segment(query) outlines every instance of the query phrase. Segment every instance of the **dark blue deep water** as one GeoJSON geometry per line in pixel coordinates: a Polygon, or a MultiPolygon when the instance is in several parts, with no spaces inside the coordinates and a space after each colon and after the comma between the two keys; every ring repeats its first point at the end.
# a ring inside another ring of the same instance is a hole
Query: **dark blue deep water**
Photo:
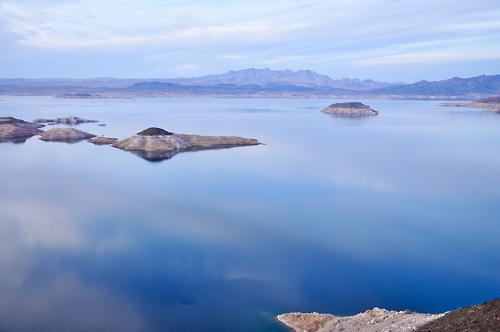
{"type": "Polygon", "coordinates": [[[105,122],[106,128],[88,123],[77,128],[96,134],[125,138],[152,125],[176,132],[254,137],[267,145],[220,150],[183,153],[161,162],[151,163],[123,150],[81,142],[74,144],[41,142],[35,136],[23,144],[0,143],[0,331],[280,331],[284,329],[274,318],[276,314],[292,311],[313,311],[352,314],[377,306],[392,309],[408,309],[424,312],[439,312],[500,297],[500,116],[481,110],[438,107],[438,102],[402,101],[365,101],[382,114],[370,119],[338,119],[319,111],[334,100],[193,99],[75,100],[40,97],[0,97],[0,115],[29,119],[75,115],[105,122]]]}

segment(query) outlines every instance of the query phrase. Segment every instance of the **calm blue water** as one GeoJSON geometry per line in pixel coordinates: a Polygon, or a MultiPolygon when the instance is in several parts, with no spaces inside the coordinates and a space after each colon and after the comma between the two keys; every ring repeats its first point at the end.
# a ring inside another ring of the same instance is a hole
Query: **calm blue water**
{"type": "Polygon", "coordinates": [[[375,306],[435,313],[500,297],[500,116],[485,111],[437,107],[438,102],[392,101],[366,101],[382,115],[367,119],[339,119],[319,112],[334,100],[194,99],[70,100],[41,97],[0,97],[0,115],[28,119],[74,115],[103,121],[108,127],[86,124],[77,128],[94,133],[124,138],[152,125],[181,133],[235,135],[257,138],[268,145],[179,154],[164,162],[150,163],[130,153],[107,146],[95,146],[86,142],[74,144],[42,142],[35,137],[22,144],[0,143],[0,331],[282,331],[274,316],[288,311],[312,311],[353,314],[375,306]]]}

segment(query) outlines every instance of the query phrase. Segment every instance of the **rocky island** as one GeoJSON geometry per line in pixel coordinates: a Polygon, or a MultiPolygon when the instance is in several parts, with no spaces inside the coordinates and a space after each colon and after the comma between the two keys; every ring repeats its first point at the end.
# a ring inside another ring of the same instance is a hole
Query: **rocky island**
{"type": "Polygon", "coordinates": [[[185,134],[178,134],[166,131],[164,129],[152,127],[144,130],[129,138],[116,142],[111,146],[129,151],[149,161],[159,161],[170,158],[179,152],[200,150],[229,148],[233,147],[257,145],[261,144],[259,140],[232,136],[205,136],[185,134]]]}
{"type": "Polygon", "coordinates": [[[84,123],[96,123],[99,121],[95,120],[89,120],[74,116],[70,116],[66,117],[51,119],[35,119],[33,122],[35,123],[51,125],[61,124],[73,126],[78,125],[84,123]]]}
{"type": "Polygon", "coordinates": [[[323,110],[322,112],[341,117],[346,117],[355,118],[373,116],[377,116],[379,113],[371,108],[370,106],[363,104],[359,102],[349,102],[345,103],[336,103],[331,105],[323,110]]]}
{"type": "Polygon", "coordinates": [[[58,142],[75,143],[87,139],[92,138],[97,136],[83,131],[72,128],[55,128],[44,132],[40,136],[40,140],[47,141],[58,142]]]}
{"type": "Polygon", "coordinates": [[[434,332],[445,331],[496,331],[500,325],[500,298],[489,302],[440,314],[424,314],[407,311],[391,311],[383,309],[375,308],[353,316],[337,316],[329,314],[309,313],[289,313],[276,316],[278,320],[297,332],[350,332],[361,331],[365,332],[396,331],[434,332]]]}
{"type": "Polygon", "coordinates": [[[44,127],[45,125],[28,122],[12,117],[0,117],[0,142],[7,142],[20,143],[24,142],[29,138],[33,136],[37,135],[44,132],[38,128],[44,127]]]}

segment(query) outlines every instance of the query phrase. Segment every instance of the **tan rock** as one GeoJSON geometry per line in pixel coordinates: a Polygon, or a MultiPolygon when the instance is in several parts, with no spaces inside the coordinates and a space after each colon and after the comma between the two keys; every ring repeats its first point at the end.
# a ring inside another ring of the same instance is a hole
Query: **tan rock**
{"type": "Polygon", "coordinates": [[[82,131],[72,128],[55,128],[44,132],[40,135],[40,139],[44,141],[50,141],[61,142],[74,143],[83,140],[95,137],[95,135],[82,131]]]}

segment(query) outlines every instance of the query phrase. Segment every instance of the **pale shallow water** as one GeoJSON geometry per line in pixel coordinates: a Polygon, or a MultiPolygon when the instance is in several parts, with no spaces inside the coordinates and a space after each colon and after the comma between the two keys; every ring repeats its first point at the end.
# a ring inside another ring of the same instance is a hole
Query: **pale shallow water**
{"type": "Polygon", "coordinates": [[[365,101],[382,113],[379,117],[364,119],[338,119],[319,111],[334,100],[194,99],[72,100],[41,97],[0,97],[0,115],[32,120],[39,117],[78,116],[103,121],[108,127],[86,124],[77,128],[94,133],[124,138],[153,125],[175,132],[252,137],[267,143],[261,146],[183,153],[162,162],[150,163],[132,154],[107,146],[95,146],[86,142],[74,144],[42,142],[35,137],[22,144],[0,143],[0,331],[279,331],[284,328],[274,320],[275,314],[292,311],[312,311],[354,314],[375,306],[391,309],[408,309],[424,312],[439,312],[500,297],[500,116],[479,110],[437,107],[439,102],[401,101],[365,101]]]}

